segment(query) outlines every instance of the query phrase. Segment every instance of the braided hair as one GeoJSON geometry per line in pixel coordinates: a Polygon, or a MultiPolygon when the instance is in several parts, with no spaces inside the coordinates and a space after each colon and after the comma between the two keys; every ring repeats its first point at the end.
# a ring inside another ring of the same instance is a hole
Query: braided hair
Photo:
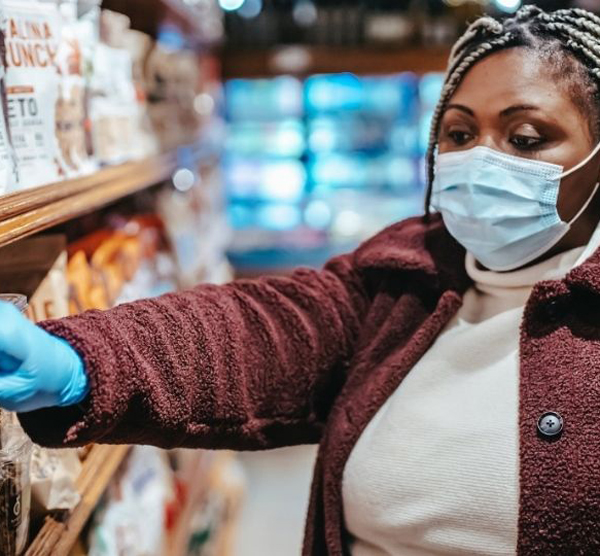
{"type": "Polygon", "coordinates": [[[488,16],[480,18],[470,25],[465,33],[455,44],[451,51],[445,80],[440,99],[433,116],[427,156],[428,182],[425,210],[428,215],[435,172],[435,159],[441,120],[447,105],[468,72],[476,63],[492,53],[508,48],[521,47],[533,51],[547,62],[549,68],[555,72],[557,81],[567,87],[575,104],[589,120],[591,134],[597,142],[600,137],[600,17],[586,10],[577,8],[563,9],[548,13],[536,6],[528,5],[519,10],[514,16],[501,21],[488,16]]]}

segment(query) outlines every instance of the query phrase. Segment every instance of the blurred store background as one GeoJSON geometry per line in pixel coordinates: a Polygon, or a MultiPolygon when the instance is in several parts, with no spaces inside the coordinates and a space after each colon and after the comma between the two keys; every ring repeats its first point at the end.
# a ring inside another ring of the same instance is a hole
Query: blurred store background
{"type": "MultiPolygon", "coordinates": [[[[387,224],[421,212],[425,178],[423,158],[427,147],[430,119],[441,89],[448,50],[468,22],[484,11],[500,17],[514,12],[524,3],[519,0],[390,0],[368,1],[318,0],[222,0],[225,35],[222,50],[224,85],[224,113],[229,127],[223,158],[223,175],[228,201],[228,220],[234,232],[228,256],[240,275],[254,275],[267,271],[284,272],[296,264],[321,265],[329,256],[351,249],[387,224]]],[[[536,3],[549,10],[575,5],[598,8],[594,1],[569,2],[549,0],[536,3]]]]}
{"type": "MultiPolygon", "coordinates": [[[[223,155],[222,172],[227,199],[228,220],[233,232],[228,256],[239,276],[288,271],[297,264],[319,266],[330,256],[351,249],[388,224],[422,212],[425,180],[424,157],[427,147],[431,117],[440,93],[449,49],[468,22],[484,12],[500,17],[513,13],[524,3],[519,0],[371,0],[219,0],[225,14],[225,41],[222,48],[224,87],[224,113],[227,123],[227,137],[223,155]]],[[[248,477],[248,496],[240,525],[236,556],[274,556],[300,553],[303,523],[314,453],[312,448],[297,448],[242,457],[248,477]]],[[[600,11],[600,2],[546,0],[535,3],[549,11],[575,5],[600,11]]]]}
{"type": "MultiPolygon", "coordinates": [[[[431,117],[440,93],[448,53],[468,22],[484,12],[501,18],[529,2],[514,0],[2,0],[0,48],[8,48],[8,67],[0,75],[0,255],[0,294],[26,294],[32,321],[55,318],[207,283],[223,283],[235,278],[288,273],[299,264],[320,267],[330,256],[350,250],[389,224],[423,211],[424,161],[431,117]],[[27,51],[28,39],[41,40],[40,28],[52,30],[44,36],[59,53],[57,65],[32,72],[11,60],[27,51]],[[24,123],[16,117],[14,107],[32,102],[56,108],[24,123]]],[[[305,446],[258,454],[236,454],[95,445],[77,452],[34,450],[31,473],[22,467],[18,480],[31,485],[32,499],[28,555],[157,556],[286,556],[300,553],[315,448],[305,446]]],[[[577,6],[600,12],[600,0],[540,0],[534,3],[548,10],[577,6]]],[[[1,531],[0,554],[16,555],[16,534],[1,531]]],[[[0,435],[4,442],[12,422],[0,414],[0,435]]],[[[27,522],[19,523],[19,539],[26,540],[27,522]]]]}
{"type": "MultiPolygon", "coordinates": [[[[217,107],[207,96],[196,99],[197,110],[217,109],[227,124],[222,156],[222,175],[227,204],[227,219],[233,233],[227,255],[239,275],[251,276],[267,272],[286,272],[298,264],[319,266],[331,256],[350,249],[388,224],[421,212],[425,178],[423,158],[427,147],[430,119],[442,86],[443,72],[450,47],[469,21],[484,12],[500,17],[517,11],[523,0],[380,0],[370,1],[332,0],[218,0],[221,15],[214,11],[214,0],[182,0],[190,14],[169,14],[157,30],[155,19],[137,19],[138,25],[168,45],[206,48],[211,43],[222,67],[223,95],[217,107]],[[202,30],[195,35],[180,35],[182,18],[195,14],[202,30]]],[[[595,0],[543,0],[535,3],[548,10],[574,6],[600,10],[595,0]]],[[[139,14],[143,1],[106,0],[106,6],[139,14]]]]}

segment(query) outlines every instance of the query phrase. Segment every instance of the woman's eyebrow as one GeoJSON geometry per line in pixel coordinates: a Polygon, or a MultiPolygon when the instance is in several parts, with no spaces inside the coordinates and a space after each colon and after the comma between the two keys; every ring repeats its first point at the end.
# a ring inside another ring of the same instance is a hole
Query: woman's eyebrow
{"type": "MultiPolygon", "coordinates": [[[[541,109],[535,105],[523,104],[517,104],[504,109],[499,113],[500,117],[505,118],[510,116],[518,112],[523,111],[538,111],[541,109]]],[[[474,117],[475,115],[474,111],[470,108],[466,106],[459,104],[449,104],[446,108],[446,110],[455,109],[474,117]]]]}
{"type": "Polygon", "coordinates": [[[523,111],[537,111],[541,109],[534,105],[521,104],[519,105],[514,105],[509,107],[505,109],[500,112],[500,117],[505,118],[510,116],[518,112],[523,111]]]}
{"type": "Polygon", "coordinates": [[[459,104],[451,104],[447,105],[446,110],[455,109],[463,112],[473,117],[475,116],[474,111],[471,109],[463,105],[459,104]]]}

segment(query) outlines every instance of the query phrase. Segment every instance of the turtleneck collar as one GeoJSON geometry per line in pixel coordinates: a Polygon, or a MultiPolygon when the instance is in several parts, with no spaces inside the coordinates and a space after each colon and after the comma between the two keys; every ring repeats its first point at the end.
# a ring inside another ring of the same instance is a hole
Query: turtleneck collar
{"type": "Polygon", "coordinates": [[[587,245],[572,249],[556,255],[539,263],[509,272],[497,272],[481,268],[471,253],[466,254],[466,270],[468,275],[479,289],[486,288],[531,288],[538,282],[549,280],[561,280],[570,272],[587,261],[600,248],[600,224],[593,234],[587,245]]]}

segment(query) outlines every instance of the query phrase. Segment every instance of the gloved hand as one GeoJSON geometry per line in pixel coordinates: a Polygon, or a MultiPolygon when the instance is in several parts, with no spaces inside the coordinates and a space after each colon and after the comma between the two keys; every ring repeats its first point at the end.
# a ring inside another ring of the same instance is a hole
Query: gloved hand
{"type": "Polygon", "coordinates": [[[76,404],[82,401],[89,392],[89,382],[82,359],[66,341],[51,335],[25,318],[13,305],[0,301],[0,406],[10,411],[27,412],[43,408],[58,406],[62,407],[76,404]]]}

